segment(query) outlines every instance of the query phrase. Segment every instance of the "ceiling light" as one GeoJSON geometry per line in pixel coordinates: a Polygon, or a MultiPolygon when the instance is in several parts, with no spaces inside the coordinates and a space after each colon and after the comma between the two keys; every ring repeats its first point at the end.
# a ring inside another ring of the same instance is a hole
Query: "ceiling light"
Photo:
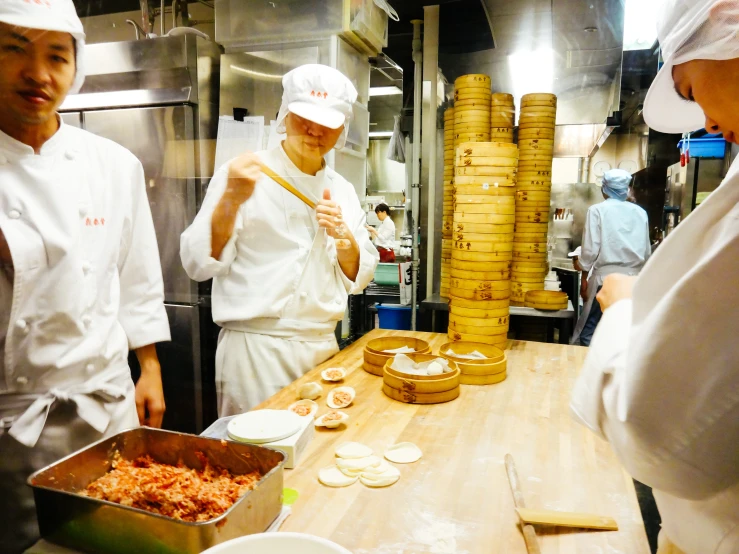
{"type": "Polygon", "coordinates": [[[659,0],[626,0],[625,5],[624,34],[623,47],[623,51],[647,49],[651,48],[657,38],[656,21],[658,10],[659,0]]]}
{"type": "Polygon", "coordinates": [[[369,137],[372,138],[389,138],[393,136],[393,132],[391,131],[378,131],[374,132],[369,132],[369,137]]]}
{"type": "Polygon", "coordinates": [[[369,92],[369,97],[376,96],[397,95],[401,95],[402,91],[399,87],[395,86],[385,86],[381,87],[370,87],[369,92]]]}

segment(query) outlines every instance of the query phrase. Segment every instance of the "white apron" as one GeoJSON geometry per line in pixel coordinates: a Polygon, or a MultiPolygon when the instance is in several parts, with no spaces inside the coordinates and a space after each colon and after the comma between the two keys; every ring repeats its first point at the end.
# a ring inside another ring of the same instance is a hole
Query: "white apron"
{"type": "Polygon", "coordinates": [[[633,276],[638,275],[639,270],[634,268],[630,268],[612,265],[608,265],[599,268],[593,271],[588,279],[587,297],[581,314],[576,324],[570,344],[579,344],[579,339],[583,329],[587,321],[598,290],[603,284],[605,277],[611,274],[621,274],[633,276]]]}
{"type": "MultiPolygon", "coordinates": [[[[274,335],[278,326],[278,320],[261,319],[244,322],[233,322],[225,325],[219,336],[216,358],[216,388],[218,400],[218,416],[223,417],[243,413],[252,409],[339,351],[334,333],[316,334],[312,332],[287,337],[274,335]]],[[[340,284],[334,280],[326,279],[326,268],[333,268],[327,249],[329,238],[324,230],[319,228],[316,232],[309,257],[299,281],[296,292],[282,314],[292,320],[310,319],[310,312],[302,306],[302,300],[310,291],[320,287],[328,298],[337,297],[337,291],[332,289],[340,284]]]]}

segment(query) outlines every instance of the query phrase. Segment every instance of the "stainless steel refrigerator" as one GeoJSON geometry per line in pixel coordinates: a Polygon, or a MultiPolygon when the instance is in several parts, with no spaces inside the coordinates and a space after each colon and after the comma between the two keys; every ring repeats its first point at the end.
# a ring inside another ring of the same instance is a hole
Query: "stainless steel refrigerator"
{"type": "MultiPolygon", "coordinates": [[[[209,284],[199,286],[187,277],[179,258],[179,237],[195,216],[213,171],[218,115],[220,48],[214,43],[192,35],[90,45],[85,50],[86,82],[79,94],[68,97],[60,110],[65,123],[77,126],[121,144],[139,158],[144,168],[147,191],[157,236],[164,281],[166,307],[173,341],[158,345],[167,407],[164,424],[166,428],[188,432],[200,432],[213,419],[215,407],[213,385],[215,344],[217,329],[210,318],[209,284]]],[[[132,369],[137,370],[136,360],[131,356],[132,369]]]]}

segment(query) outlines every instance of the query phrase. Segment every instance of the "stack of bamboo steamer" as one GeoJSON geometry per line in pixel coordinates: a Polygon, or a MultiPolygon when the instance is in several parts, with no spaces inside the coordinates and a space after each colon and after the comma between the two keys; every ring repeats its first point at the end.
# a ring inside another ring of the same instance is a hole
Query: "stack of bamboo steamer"
{"type": "Polygon", "coordinates": [[[491,107],[491,81],[489,76],[481,74],[462,75],[455,80],[454,99],[454,124],[455,150],[461,143],[474,142],[490,142],[491,121],[490,117],[491,107]]]}
{"type": "Polygon", "coordinates": [[[515,216],[515,189],[518,160],[518,147],[509,143],[461,143],[456,150],[454,196],[454,239],[451,258],[449,337],[455,341],[466,341],[497,345],[506,345],[509,320],[510,272],[513,249],[513,236],[515,216]]]}
{"type": "Polygon", "coordinates": [[[441,279],[440,296],[448,298],[449,294],[449,288],[451,253],[453,229],[453,187],[454,181],[453,177],[454,171],[454,108],[448,108],[444,113],[444,162],[443,195],[442,238],[441,279]]]}
{"type": "Polygon", "coordinates": [[[519,158],[516,192],[516,207],[511,290],[511,305],[524,305],[526,292],[544,289],[544,280],[548,270],[547,257],[547,244],[549,209],[551,197],[551,178],[557,97],[553,94],[541,93],[523,95],[521,102],[518,140],[519,158]]]}
{"type": "Polygon", "coordinates": [[[513,137],[515,122],[515,110],[514,99],[511,94],[503,93],[495,93],[491,95],[491,120],[490,139],[492,142],[513,143],[513,137]]]}
{"type": "MultiPolygon", "coordinates": [[[[452,360],[447,360],[450,371],[439,375],[428,376],[405,373],[392,368],[393,359],[387,361],[383,369],[383,390],[384,394],[396,401],[413,404],[432,404],[446,402],[456,399],[460,394],[460,371],[456,363],[452,360]]],[[[410,359],[417,364],[439,360],[439,356],[435,356],[428,354],[407,354],[410,359]]]]}

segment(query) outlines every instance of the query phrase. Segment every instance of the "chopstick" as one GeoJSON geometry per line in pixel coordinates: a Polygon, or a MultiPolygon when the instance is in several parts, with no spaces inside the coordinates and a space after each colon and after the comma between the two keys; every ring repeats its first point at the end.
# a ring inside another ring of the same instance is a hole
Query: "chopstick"
{"type": "Polygon", "coordinates": [[[267,166],[260,162],[260,167],[263,173],[276,182],[286,190],[301,200],[312,209],[316,209],[316,203],[312,200],[303,194],[293,186],[267,166]]]}
{"type": "MultiPolygon", "coordinates": [[[[506,454],[505,459],[505,464],[508,477],[514,500],[515,508],[520,509],[525,508],[525,503],[523,495],[520,489],[519,480],[515,466],[514,460],[510,454],[506,454]]],[[[522,528],[524,540],[529,554],[541,554],[533,524],[522,524],[522,528]]]]}

